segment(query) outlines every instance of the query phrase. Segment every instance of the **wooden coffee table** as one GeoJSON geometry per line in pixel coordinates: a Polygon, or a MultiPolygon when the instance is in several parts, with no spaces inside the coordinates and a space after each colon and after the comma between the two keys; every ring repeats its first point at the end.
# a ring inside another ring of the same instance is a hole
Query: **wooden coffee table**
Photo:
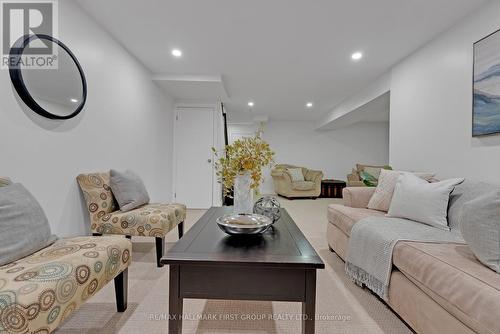
{"type": "Polygon", "coordinates": [[[213,207],[207,211],[193,227],[172,247],[162,259],[161,263],[169,265],[170,274],[169,293],[169,334],[179,334],[182,330],[183,298],[278,301],[301,302],[303,316],[302,333],[312,334],[315,330],[316,277],[316,269],[324,269],[325,265],[284,208],[281,217],[274,225],[273,229],[266,232],[263,236],[251,237],[231,237],[220,230],[215,221],[217,217],[233,212],[231,207],[213,207]]]}

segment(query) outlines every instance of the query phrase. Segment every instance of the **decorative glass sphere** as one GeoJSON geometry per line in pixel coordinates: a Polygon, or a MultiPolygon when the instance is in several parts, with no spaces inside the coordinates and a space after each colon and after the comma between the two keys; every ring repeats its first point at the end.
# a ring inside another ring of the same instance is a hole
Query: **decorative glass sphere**
{"type": "Polygon", "coordinates": [[[275,197],[269,196],[264,196],[255,202],[253,209],[254,213],[257,214],[263,215],[269,218],[275,223],[281,216],[280,208],[281,206],[279,202],[275,197]]]}

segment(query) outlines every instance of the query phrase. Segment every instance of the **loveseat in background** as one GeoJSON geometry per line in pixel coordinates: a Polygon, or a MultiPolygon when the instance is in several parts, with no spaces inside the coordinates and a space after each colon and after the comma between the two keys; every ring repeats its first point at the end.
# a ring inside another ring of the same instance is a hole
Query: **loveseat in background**
{"type": "Polygon", "coordinates": [[[321,193],[321,181],[323,177],[323,172],[302,167],[285,164],[278,164],[272,169],[271,174],[273,180],[275,193],[286,198],[317,198],[321,193]],[[288,172],[288,168],[300,168],[304,177],[304,181],[299,181],[293,182],[292,178],[288,172]]]}

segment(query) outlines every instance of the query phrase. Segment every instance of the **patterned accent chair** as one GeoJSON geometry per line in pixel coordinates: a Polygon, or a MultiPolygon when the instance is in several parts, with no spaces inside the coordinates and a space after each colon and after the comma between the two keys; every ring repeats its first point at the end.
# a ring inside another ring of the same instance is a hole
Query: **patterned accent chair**
{"type": "Polygon", "coordinates": [[[179,238],[182,237],[184,230],[184,221],[186,217],[186,209],[185,205],[179,204],[148,204],[127,212],[123,212],[119,210],[109,184],[110,180],[110,172],[101,173],[82,174],[77,177],[77,181],[83,193],[89,213],[92,235],[114,234],[123,235],[130,239],[133,236],[147,236],[154,237],[156,242],[157,267],[163,266],[160,262],[164,252],[164,238],[166,234],[177,226],[179,238]]]}
{"type": "Polygon", "coordinates": [[[124,237],[116,236],[94,237],[89,236],[63,239],[59,239],[53,244],[19,260],[0,266],[0,333],[31,333],[50,334],[65,321],[71,314],[112,280],[114,280],[117,308],[117,312],[124,312],[127,307],[128,268],[131,261],[132,243],[124,237]]]}

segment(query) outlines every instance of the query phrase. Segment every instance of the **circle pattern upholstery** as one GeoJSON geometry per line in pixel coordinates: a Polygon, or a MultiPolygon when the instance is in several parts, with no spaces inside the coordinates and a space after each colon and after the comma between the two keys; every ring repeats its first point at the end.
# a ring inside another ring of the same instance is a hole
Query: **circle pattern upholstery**
{"type": "Polygon", "coordinates": [[[163,237],[180,223],[184,221],[186,216],[186,208],[184,205],[175,203],[153,204],[148,204],[133,210],[126,212],[118,211],[118,206],[109,186],[110,178],[110,172],[102,173],[82,174],[77,177],[78,183],[82,191],[87,204],[90,218],[92,232],[102,234],[114,234],[136,236],[140,236],[163,237]]]}
{"type": "Polygon", "coordinates": [[[131,259],[131,242],[124,237],[112,236],[102,237],[82,237],[58,240],[52,245],[18,261],[0,267],[0,333],[49,333],[53,331],[83,303],[117,275],[129,266],[131,259]]]}

